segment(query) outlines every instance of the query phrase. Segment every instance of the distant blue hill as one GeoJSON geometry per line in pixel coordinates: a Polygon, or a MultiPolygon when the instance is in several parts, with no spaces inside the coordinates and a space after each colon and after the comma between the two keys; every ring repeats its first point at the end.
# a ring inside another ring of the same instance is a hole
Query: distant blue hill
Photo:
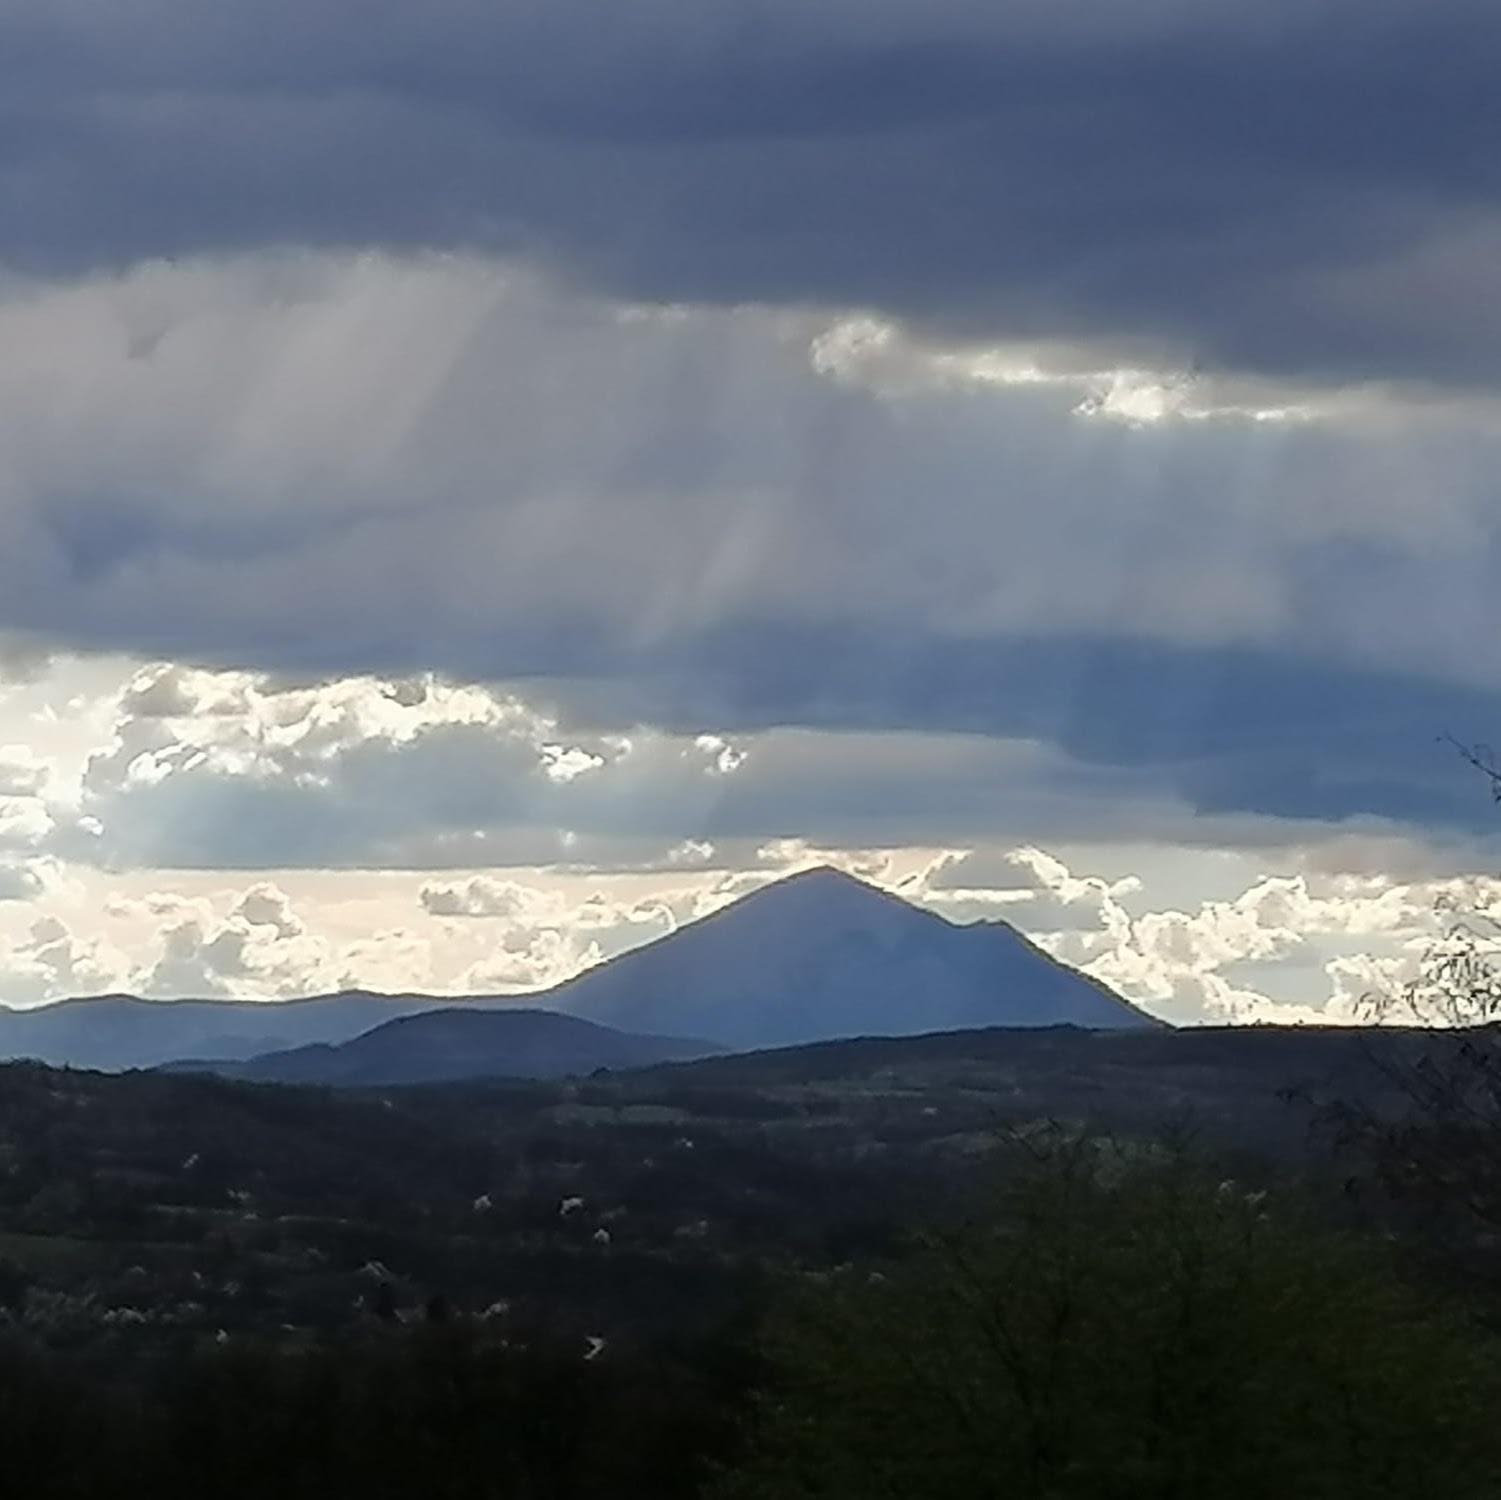
{"type": "MultiPolygon", "coordinates": [[[[319,1044],[268,1054],[246,1062],[209,1064],[216,1073],[247,1081],[344,1086],[386,1086],[449,1082],[485,1077],[547,1079],[589,1074],[601,1068],[628,1069],[709,1056],[724,1050],[709,1043],[626,1033],[572,1016],[521,1006],[478,1011],[460,1006],[400,1017],[340,1045],[319,1044]]],[[[173,1072],[201,1068],[205,1064],[177,1064],[173,1072]]]]}
{"type": "MultiPolygon", "coordinates": [[[[0,1058],[30,1058],[56,1065],[109,1070],[156,1066],[175,1059],[246,1059],[270,1051],[316,1042],[343,1042],[392,1018],[454,1005],[453,999],[410,994],[394,995],[353,991],[305,999],[278,1001],[211,999],[149,1000],[127,995],[76,998],[18,1012],[0,1006],[0,1058]]],[[[513,1003],[507,998],[484,997],[462,1002],[480,1008],[513,1003]]]]}

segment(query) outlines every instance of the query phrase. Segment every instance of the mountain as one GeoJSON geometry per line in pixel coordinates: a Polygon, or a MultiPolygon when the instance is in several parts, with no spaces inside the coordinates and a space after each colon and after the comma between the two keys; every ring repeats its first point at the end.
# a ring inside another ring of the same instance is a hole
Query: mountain
{"type": "Polygon", "coordinates": [[[547,993],[549,1006],[630,1031],[705,1037],[736,1050],[781,1046],[855,1035],[903,1035],[981,1027],[1024,1027],[1069,1024],[1093,1028],[1151,1027],[1159,1024],[1101,984],[1054,960],[1002,920],[958,925],[834,869],[811,869],[770,884],[700,921],[592,969],[547,993]]]}
{"type": "Polygon", "coordinates": [[[339,1045],[313,1045],[264,1055],[248,1062],[214,1065],[213,1072],[247,1081],[352,1086],[390,1086],[490,1077],[556,1078],[590,1073],[600,1068],[621,1069],[703,1057],[723,1050],[709,1043],[627,1033],[572,1016],[515,1005],[501,1011],[450,1007],[394,1019],[339,1045]]]}
{"type": "Polygon", "coordinates": [[[349,992],[294,1001],[206,1000],[149,1001],[125,995],[69,1000],[26,1011],[0,1010],[0,1058],[31,1058],[57,1065],[113,1070],[195,1060],[233,1062],[318,1044],[337,1046],[399,1017],[441,1012],[509,1012],[526,1003],[648,1037],[693,1037],[736,1050],[780,1046],[858,1035],[904,1035],[970,1028],[1072,1024],[1096,1029],[1158,1025],[1106,987],[1055,961],[1002,920],[959,926],[841,872],[820,867],[775,882],[694,923],[546,991],[522,996],[453,998],[349,992]]]}
{"type": "MultiPolygon", "coordinates": [[[[353,1038],[395,1017],[450,1007],[453,999],[408,994],[390,995],[354,991],[305,999],[275,1002],[244,1000],[146,1000],[124,994],[72,999],[18,1012],[0,1006],[0,1058],[29,1058],[55,1065],[113,1070],[157,1066],[174,1059],[245,1060],[264,1053],[314,1043],[337,1043],[353,1038]]],[[[478,997],[462,1002],[479,1009],[512,1003],[498,997],[478,997]]]]}

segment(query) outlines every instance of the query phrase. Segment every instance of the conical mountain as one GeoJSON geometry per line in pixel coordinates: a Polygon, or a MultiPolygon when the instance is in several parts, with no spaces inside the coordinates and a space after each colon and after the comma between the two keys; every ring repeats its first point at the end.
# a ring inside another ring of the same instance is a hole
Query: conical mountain
{"type": "Polygon", "coordinates": [[[764,887],[712,915],[608,962],[547,993],[544,1004],[618,1028],[667,1036],[697,1036],[734,1048],[779,1046],[853,1035],[903,1035],[974,1027],[1070,1024],[1096,1028],[1144,1027],[1158,1023],[1102,985],[1055,961],[1003,921],[958,925],[832,868],[806,870],[764,887]]]}

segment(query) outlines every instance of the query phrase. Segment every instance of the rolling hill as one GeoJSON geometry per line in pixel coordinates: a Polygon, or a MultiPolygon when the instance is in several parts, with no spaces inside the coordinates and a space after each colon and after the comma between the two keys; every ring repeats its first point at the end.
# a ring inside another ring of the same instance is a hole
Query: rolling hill
{"type": "Polygon", "coordinates": [[[599,1068],[626,1069],[702,1057],[723,1050],[709,1043],[626,1033],[574,1017],[517,1005],[499,1011],[452,1007],[393,1019],[352,1040],[336,1045],[319,1044],[267,1054],[247,1062],[214,1065],[219,1074],[248,1081],[353,1086],[382,1086],[444,1082],[485,1077],[547,1079],[592,1073],[599,1068]]]}
{"type": "MultiPolygon", "coordinates": [[[[126,994],[76,998],[26,1010],[0,1009],[0,1058],[31,1059],[54,1065],[112,1070],[153,1067],[183,1059],[245,1060],[264,1053],[314,1043],[339,1043],[397,1017],[453,1006],[452,998],[352,991],[306,999],[274,1001],[216,999],[148,1000],[126,994]]],[[[462,1002],[480,1009],[510,1003],[501,997],[476,997],[462,1002]]]]}

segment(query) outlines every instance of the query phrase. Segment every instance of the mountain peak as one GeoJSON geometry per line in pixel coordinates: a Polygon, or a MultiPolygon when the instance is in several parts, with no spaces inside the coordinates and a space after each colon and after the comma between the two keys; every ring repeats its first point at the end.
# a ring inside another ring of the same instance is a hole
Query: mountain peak
{"type": "Polygon", "coordinates": [[[826,863],[800,868],[771,882],[774,886],[809,885],[825,884],[843,886],[857,886],[871,891],[877,888],[841,867],[826,863]]]}
{"type": "Polygon", "coordinates": [[[847,940],[855,933],[888,943],[910,927],[942,923],[942,919],[910,904],[894,894],[835,867],[826,865],[806,868],[768,882],[650,946],[702,946],[712,939],[725,962],[764,961],[768,944],[782,950],[811,950],[847,940]]]}
{"type": "Polygon", "coordinates": [[[779,876],[756,888],[732,904],[732,908],[763,904],[769,900],[781,901],[793,898],[800,902],[820,901],[825,899],[847,901],[889,900],[888,892],[840,868],[826,864],[803,868],[786,875],[779,876]]]}

